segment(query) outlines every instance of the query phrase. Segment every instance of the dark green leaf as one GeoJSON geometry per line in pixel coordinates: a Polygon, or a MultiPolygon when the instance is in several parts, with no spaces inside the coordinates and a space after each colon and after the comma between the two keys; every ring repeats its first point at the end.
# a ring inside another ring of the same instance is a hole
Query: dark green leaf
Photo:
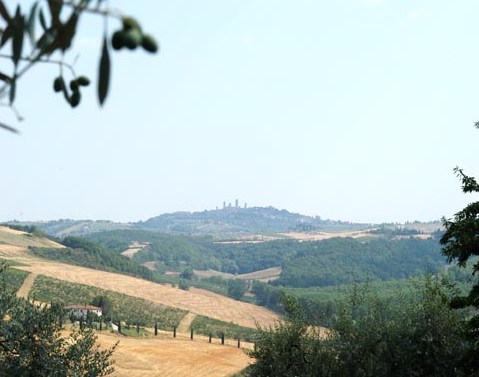
{"type": "Polygon", "coordinates": [[[10,85],[10,89],[9,96],[10,104],[12,104],[14,102],[16,94],[16,78],[15,76],[10,85]]]}
{"type": "Polygon", "coordinates": [[[17,7],[14,19],[13,41],[12,44],[12,59],[16,67],[21,56],[23,46],[24,34],[24,18],[21,12],[20,6],[17,7]]]}
{"type": "Polygon", "coordinates": [[[3,1],[1,0],[0,1],[0,14],[9,25],[11,21],[11,18],[5,5],[3,1]]]}
{"type": "Polygon", "coordinates": [[[78,18],[78,12],[74,11],[67,22],[59,29],[57,36],[57,44],[59,48],[63,51],[67,50],[71,45],[74,35],[75,35],[78,18]]]}
{"type": "Polygon", "coordinates": [[[13,35],[14,28],[13,23],[12,23],[7,26],[7,27],[3,32],[2,37],[0,41],[0,47],[2,47],[13,35]]]}
{"type": "Polygon", "coordinates": [[[0,73],[0,80],[1,80],[7,83],[11,83],[12,82],[12,78],[5,74],[1,72],[0,73]]]}
{"type": "Polygon", "coordinates": [[[102,51],[101,56],[99,68],[98,89],[98,97],[100,105],[103,105],[107,96],[109,87],[110,77],[110,59],[109,55],[108,42],[105,34],[103,41],[102,51]]]}
{"type": "Polygon", "coordinates": [[[19,131],[16,129],[10,126],[3,123],[0,123],[0,128],[4,128],[3,129],[16,134],[19,134],[19,131]]]}
{"type": "Polygon", "coordinates": [[[45,52],[49,45],[53,43],[55,39],[54,37],[53,30],[46,30],[44,33],[36,43],[36,47],[43,53],[45,52]]]}
{"type": "Polygon", "coordinates": [[[45,30],[49,29],[48,28],[43,11],[41,8],[39,14],[40,23],[43,29],[45,30]]]}
{"type": "Polygon", "coordinates": [[[63,1],[53,0],[48,0],[48,4],[50,9],[50,13],[52,18],[52,25],[56,27],[61,24],[61,22],[59,17],[62,9],[63,3],[63,1]]]}
{"type": "Polygon", "coordinates": [[[35,37],[35,21],[36,11],[38,6],[38,2],[35,2],[31,9],[26,28],[31,42],[34,47],[36,42],[35,37]]]}

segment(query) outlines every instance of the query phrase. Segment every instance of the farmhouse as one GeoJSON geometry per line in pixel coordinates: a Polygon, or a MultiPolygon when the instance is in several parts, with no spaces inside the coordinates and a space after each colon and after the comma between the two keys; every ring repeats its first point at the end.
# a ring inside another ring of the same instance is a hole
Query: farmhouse
{"type": "Polygon", "coordinates": [[[94,306],[90,305],[70,305],[65,307],[67,308],[65,309],[70,310],[70,311],[73,315],[77,317],[81,317],[85,319],[87,316],[88,312],[90,312],[98,316],[102,316],[102,309],[99,307],[94,306]]]}

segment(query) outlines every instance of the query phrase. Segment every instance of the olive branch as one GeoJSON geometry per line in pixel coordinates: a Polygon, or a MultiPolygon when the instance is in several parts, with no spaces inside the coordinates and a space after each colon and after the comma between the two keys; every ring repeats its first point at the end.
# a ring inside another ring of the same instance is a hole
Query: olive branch
{"type": "MultiPolygon", "coordinates": [[[[59,68],[59,75],[53,79],[53,88],[55,92],[62,93],[65,100],[73,109],[81,103],[81,88],[90,85],[90,79],[83,75],[77,76],[73,66],[64,61],[65,53],[72,48],[79,22],[83,14],[93,14],[104,18],[102,44],[98,69],[97,96],[100,106],[104,105],[109,92],[111,71],[111,49],[120,50],[125,48],[133,50],[140,46],[147,52],[154,53],[158,52],[158,45],[154,37],[144,32],[137,20],[118,11],[106,7],[104,0],[97,0],[95,6],[91,6],[92,0],[39,0],[34,2],[28,12],[23,12],[19,3],[16,8],[14,14],[9,11],[4,1],[0,0],[0,51],[10,49],[10,53],[0,52],[0,58],[13,60],[13,71],[8,73],[0,71],[0,81],[4,83],[0,88],[0,99],[8,97],[0,105],[9,107],[20,122],[23,118],[14,105],[18,80],[39,63],[56,64],[59,68]],[[121,21],[121,28],[110,35],[108,28],[107,18],[114,18],[121,21]],[[51,59],[55,52],[61,53],[61,59],[51,59]],[[28,37],[31,47],[28,53],[25,42],[28,37]],[[68,77],[64,71],[64,66],[69,71],[68,77]],[[41,28],[38,34],[36,30],[39,25],[41,28]]],[[[15,128],[0,121],[0,128],[15,133],[20,132],[15,128]]]]}

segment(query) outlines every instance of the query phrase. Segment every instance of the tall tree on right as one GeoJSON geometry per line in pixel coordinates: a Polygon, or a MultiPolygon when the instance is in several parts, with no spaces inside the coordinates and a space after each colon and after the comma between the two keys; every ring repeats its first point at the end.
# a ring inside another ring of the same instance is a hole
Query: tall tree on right
{"type": "MultiPolygon", "coordinates": [[[[455,308],[472,308],[471,315],[466,328],[466,335],[469,339],[470,347],[464,355],[463,363],[466,373],[472,375],[477,375],[479,368],[479,331],[479,281],[478,279],[479,265],[479,218],[479,200],[469,204],[455,215],[453,219],[447,219],[443,218],[443,223],[445,227],[445,232],[439,241],[444,245],[442,252],[448,259],[448,262],[455,262],[461,267],[465,268],[468,263],[472,266],[472,276],[473,286],[467,295],[459,296],[452,300],[451,306],[455,308]]],[[[462,184],[462,191],[465,193],[479,193],[479,185],[476,179],[465,174],[462,169],[457,167],[453,170],[461,180],[462,184]]]]}

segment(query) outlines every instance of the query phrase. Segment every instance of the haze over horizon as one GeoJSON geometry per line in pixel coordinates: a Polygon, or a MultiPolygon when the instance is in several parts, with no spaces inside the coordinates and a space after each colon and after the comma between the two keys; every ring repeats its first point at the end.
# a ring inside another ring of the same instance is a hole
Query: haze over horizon
{"type": "MultiPolygon", "coordinates": [[[[112,88],[103,111],[97,107],[94,84],[85,91],[81,106],[73,111],[52,89],[52,82],[59,68],[48,64],[37,68],[19,82],[16,106],[26,120],[19,124],[10,110],[3,111],[1,121],[21,129],[21,136],[0,131],[0,158],[2,162],[0,221],[21,220],[89,219],[133,222],[176,211],[200,211],[222,206],[222,200],[247,202],[249,206],[268,206],[327,219],[366,223],[429,221],[451,216],[474,199],[461,193],[460,180],[452,174],[454,166],[461,166],[467,174],[478,176],[477,153],[478,130],[472,126],[479,119],[478,26],[479,2],[467,0],[457,4],[443,0],[412,0],[264,1],[223,1],[135,2],[112,0],[110,4],[138,18],[145,30],[156,36],[162,47],[158,56],[123,51],[113,54],[112,88]]],[[[88,74],[95,83],[103,20],[88,16],[80,26],[77,48],[66,54],[66,60],[72,62],[80,52],[75,68],[78,74],[88,74]]],[[[120,26],[111,21],[111,32],[120,26]]]]}
{"type": "MultiPolygon", "coordinates": [[[[163,215],[182,213],[200,213],[209,211],[226,210],[247,210],[261,208],[272,208],[279,211],[285,210],[292,214],[314,217],[318,217],[322,220],[328,220],[345,222],[369,224],[398,223],[404,223],[417,221],[419,220],[407,220],[402,222],[394,221],[376,223],[366,222],[356,222],[346,219],[337,219],[325,218],[318,214],[308,214],[291,211],[285,208],[277,208],[273,206],[258,206],[254,205],[245,207],[245,203],[240,203],[242,204],[235,208],[234,203],[229,202],[225,208],[222,206],[215,206],[215,208],[207,208],[195,211],[182,210],[160,213],[147,219],[142,219],[126,221],[114,221],[110,219],[69,218],[47,219],[36,220],[34,219],[25,219],[26,222],[32,221],[33,222],[46,222],[58,220],[89,221],[111,221],[119,223],[133,223],[145,221],[163,215]],[[227,206],[231,203],[231,207],[227,206]]],[[[424,220],[421,222],[430,222],[441,221],[441,219],[432,219],[428,220],[424,220]]],[[[11,219],[6,222],[10,222],[21,221],[17,219],[11,219]]]]}

